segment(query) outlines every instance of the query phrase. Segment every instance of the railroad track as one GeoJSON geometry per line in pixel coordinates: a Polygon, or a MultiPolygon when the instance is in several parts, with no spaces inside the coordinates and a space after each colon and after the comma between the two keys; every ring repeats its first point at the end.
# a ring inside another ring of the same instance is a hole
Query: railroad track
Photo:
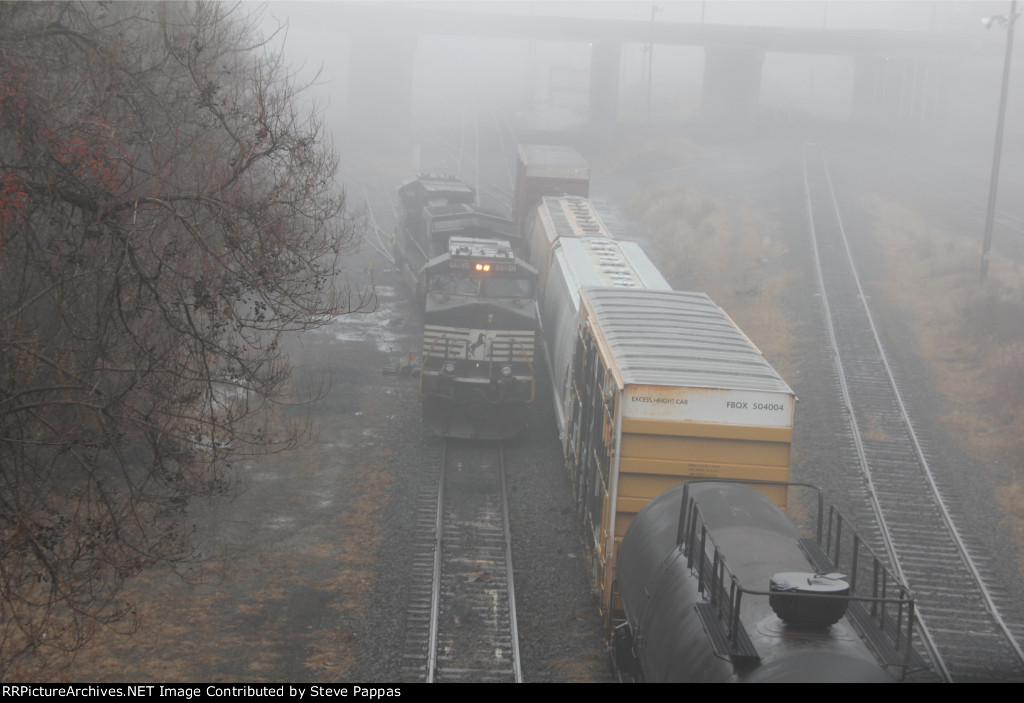
{"type": "Polygon", "coordinates": [[[430,682],[522,682],[520,666],[503,451],[500,445],[484,445],[442,440],[440,457],[428,476],[417,507],[415,556],[412,567],[416,583],[407,609],[406,664],[406,679],[430,682]]]}
{"type": "Polygon", "coordinates": [[[847,408],[858,460],[866,480],[884,545],[895,571],[908,583],[917,600],[919,631],[940,679],[951,681],[1024,680],[1024,652],[1000,612],[1011,606],[986,581],[981,557],[970,553],[957,526],[957,517],[947,506],[938,481],[909,417],[881,343],[851,256],[839,206],[823,152],[814,148],[804,151],[805,192],[824,307],[844,402],[847,408]]]}
{"type": "Polygon", "coordinates": [[[457,135],[445,134],[437,130],[423,129],[418,131],[423,171],[451,173],[476,189],[478,206],[511,216],[513,207],[513,193],[515,186],[516,136],[507,118],[496,109],[493,103],[483,104],[467,104],[464,109],[462,124],[457,135]]]}

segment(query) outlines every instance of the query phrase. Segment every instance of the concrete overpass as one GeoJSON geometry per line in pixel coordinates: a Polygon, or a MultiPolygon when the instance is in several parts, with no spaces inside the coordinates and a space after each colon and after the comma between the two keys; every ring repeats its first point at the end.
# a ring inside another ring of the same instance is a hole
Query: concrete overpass
{"type": "Polygon", "coordinates": [[[624,44],[703,47],[704,53],[702,112],[711,123],[741,130],[753,121],[759,108],[763,60],[768,53],[849,56],[855,61],[852,101],[854,120],[890,124],[927,118],[943,110],[952,98],[948,74],[965,61],[999,62],[1002,48],[1001,37],[981,31],[964,34],[941,32],[785,28],[635,21],[472,12],[457,14],[415,4],[377,3],[346,3],[336,6],[335,17],[354,40],[350,72],[350,106],[376,106],[361,118],[380,124],[382,104],[399,122],[410,115],[415,54],[418,37],[425,35],[586,43],[591,46],[589,109],[592,123],[605,127],[617,121],[620,58],[624,44]]]}

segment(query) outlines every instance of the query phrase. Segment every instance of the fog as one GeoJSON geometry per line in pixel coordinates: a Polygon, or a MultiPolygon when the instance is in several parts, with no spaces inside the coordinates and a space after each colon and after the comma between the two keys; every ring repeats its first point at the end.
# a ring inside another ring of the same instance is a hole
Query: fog
{"type": "MultiPolygon", "coordinates": [[[[855,56],[768,52],[763,55],[757,106],[761,113],[806,115],[931,140],[945,148],[977,152],[978,165],[991,156],[1007,30],[997,24],[986,31],[982,17],[1008,14],[1009,2],[707,2],[430,2],[398,3],[274,2],[265,7],[265,28],[286,27],[276,40],[285,40],[286,58],[308,79],[321,71],[309,94],[319,103],[339,147],[352,140],[365,143],[368,127],[382,143],[405,143],[405,134],[413,127],[459,121],[467,111],[487,107],[526,121],[538,119],[557,127],[586,125],[593,47],[587,42],[426,33],[381,25],[353,30],[366,12],[388,11],[399,17],[412,12],[437,11],[453,28],[482,15],[515,15],[545,27],[554,18],[613,20],[650,24],[681,23],[719,27],[751,27],[869,33],[883,31],[966,38],[973,43],[973,53],[921,61],[896,57],[883,69],[911,75],[908,90],[927,94],[896,98],[897,106],[858,114],[853,95],[858,72],[855,56]],[[378,65],[375,57],[385,57],[387,65],[378,65]]],[[[616,124],[684,124],[700,112],[704,96],[705,49],[700,46],[655,45],[652,58],[647,42],[627,42],[620,44],[616,124]]],[[[1017,50],[1007,113],[1007,149],[1019,153],[1024,121],[1024,50],[1017,50]]]]}

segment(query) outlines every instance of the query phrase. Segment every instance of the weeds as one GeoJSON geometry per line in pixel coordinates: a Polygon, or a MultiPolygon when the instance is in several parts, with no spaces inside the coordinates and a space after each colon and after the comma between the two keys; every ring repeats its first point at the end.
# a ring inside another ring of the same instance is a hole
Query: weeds
{"type": "Polygon", "coordinates": [[[1024,438],[1024,275],[1017,267],[1000,260],[992,261],[987,281],[978,280],[978,243],[956,238],[933,227],[901,207],[876,198],[877,233],[891,266],[885,285],[888,301],[914,318],[913,329],[920,352],[932,366],[937,385],[949,410],[943,420],[968,454],[1003,471],[1003,483],[996,497],[1006,512],[1017,541],[1024,542],[1024,438]]]}
{"type": "MultiPolygon", "coordinates": [[[[1002,261],[992,261],[987,282],[978,281],[978,245],[947,234],[899,205],[877,197],[866,202],[876,213],[875,235],[889,265],[883,285],[890,304],[911,317],[919,351],[933,368],[938,388],[949,410],[942,420],[967,453],[1005,472],[997,500],[1007,513],[1013,533],[1024,544],[1024,428],[1024,272],[1002,261]]],[[[758,222],[749,211],[724,204],[689,188],[645,189],[629,206],[650,233],[659,267],[674,288],[706,291],[744,330],[785,377],[792,374],[784,361],[795,345],[792,322],[778,305],[798,274],[785,264],[785,247],[770,237],[772,224],[758,222]]]]}
{"type": "Polygon", "coordinates": [[[770,236],[772,225],[758,221],[747,208],[729,206],[697,191],[681,187],[644,190],[629,206],[650,233],[659,269],[675,289],[704,291],[730,315],[784,377],[792,374],[785,361],[795,345],[793,322],[780,307],[783,295],[796,279],[796,273],[784,265],[785,249],[779,240],[770,236]]]}

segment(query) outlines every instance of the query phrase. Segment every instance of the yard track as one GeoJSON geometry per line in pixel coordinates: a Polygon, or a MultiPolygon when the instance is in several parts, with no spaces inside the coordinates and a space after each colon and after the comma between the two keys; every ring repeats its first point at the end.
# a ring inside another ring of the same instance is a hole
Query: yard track
{"type": "Polygon", "coordinates": [[[806,203],[828,331],[853,441],[884,543],[895,571],[910,587],[917,599],[918,629],[940,679],[951,681],[1024,680],[1024,651],[1001,612],[1015,607],[991,587],[984,559],[969,550],[957,524],[963,521],[950,509],[904,403],[853,262],[839,204],[823,151],[806,147],[803,159],[806,203]]]}
{"type": "Polygon", "coordinates": [[[417,581],[407,610],[406,673],[409,679],[430,682],[522,682],[517,629],[503,449],[500,445],[441,440],[441,458],[427,480],[434,490],[423,489],[416,516],[416,555],[412,568],[417,581]]]}

